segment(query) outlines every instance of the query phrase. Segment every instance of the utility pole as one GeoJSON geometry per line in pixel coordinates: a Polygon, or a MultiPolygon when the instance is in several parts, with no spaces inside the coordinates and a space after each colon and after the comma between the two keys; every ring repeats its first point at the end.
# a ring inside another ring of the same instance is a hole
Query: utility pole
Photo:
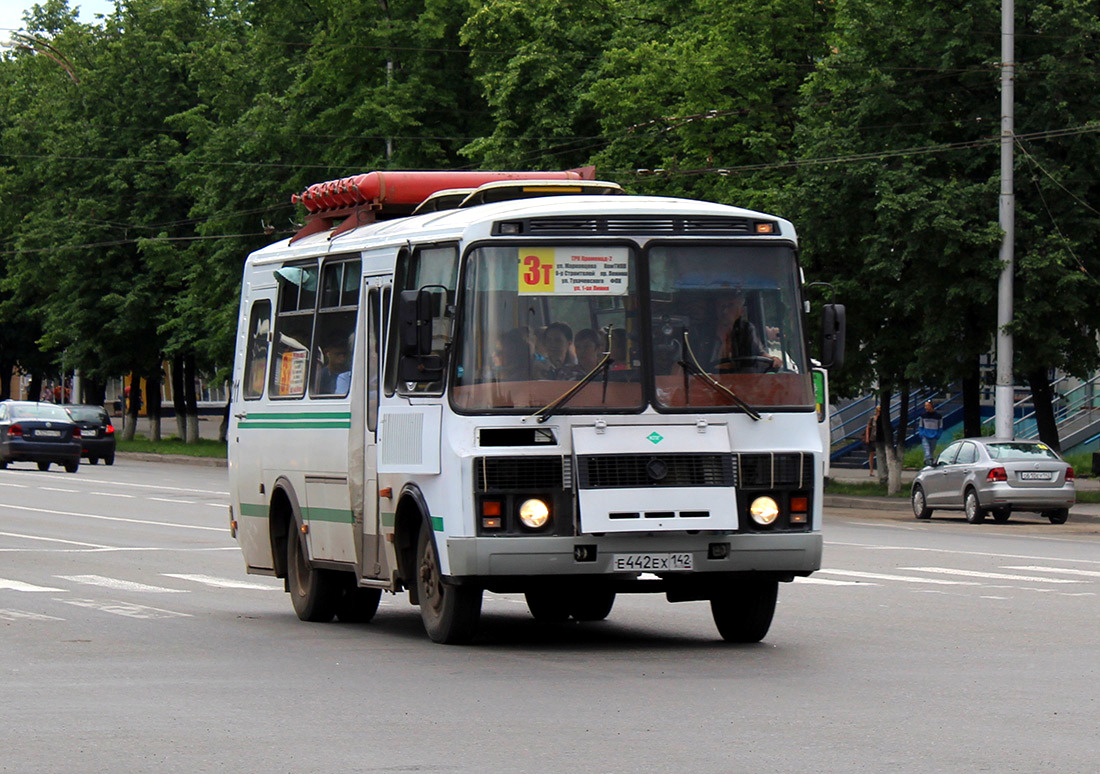
{"type": "Polygon", "coordinates": [[[1013,338],[1007,327],[1012,321],[1014,288],[1014,187],[1013,164],[1014,138],[1014,0],[1002,0],[1001,107],[1001,120],[999,221],[1003,234],[1000,251],[1001,271],[998,287],[997,324],[997,360],[995,398],[995,431],[997,436],[1010,438],[1014,437],[1013,338]]]}

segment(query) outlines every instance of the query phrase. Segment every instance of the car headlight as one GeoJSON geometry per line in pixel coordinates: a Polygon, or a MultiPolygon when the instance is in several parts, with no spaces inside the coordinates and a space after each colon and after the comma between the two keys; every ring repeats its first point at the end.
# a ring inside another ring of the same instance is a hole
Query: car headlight
{"type": "Polygon", "coordinates": [[[533,529],[537,529],[543,527],[550,519],[550,511],[548,505],[543,501],[536,498],[526,500],[520,507],[519,512],[520,521],[527,527],[533,529]]]}
{"type": "Polygon", "coordinates": [[[773,523],[777,518],[779,514],[779,508],[776,502],[773,498],[766,496],[755,498],[750,507],[750,513],[753,520],[758,524],[762,526],[767,526],[773,523]]]}

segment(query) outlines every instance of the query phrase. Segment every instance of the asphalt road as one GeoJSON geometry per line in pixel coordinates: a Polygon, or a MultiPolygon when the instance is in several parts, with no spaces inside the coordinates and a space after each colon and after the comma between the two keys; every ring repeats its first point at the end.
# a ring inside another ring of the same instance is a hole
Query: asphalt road
{"type": "Polygon", "coordinates": [[[520,597],[487,595],[480,640],[469,648],[435,646],[424,636],[417,611],[401,597],[386,596],[374,623],[362,625],[300,623],[275,579],[248,576],[228,530],[225,470],[120,459],[113,468],[84,466],[75,475],[14,465],[0,474],[0,771],[211,772],[753,772],[1094,772],[1100,759],[1100,524],[1071,522],[1058,528],[1033,518],[972,527],[956,516],[919,523],[899,511],[828,509],[825,571],[780,588],[780,603],[770,635],[760,646],[729,646],[719,640],[705,603],[668,604],[662,597],[621,596],[609,620],[598,624],[544,625],[532,621],[520,597]]]}

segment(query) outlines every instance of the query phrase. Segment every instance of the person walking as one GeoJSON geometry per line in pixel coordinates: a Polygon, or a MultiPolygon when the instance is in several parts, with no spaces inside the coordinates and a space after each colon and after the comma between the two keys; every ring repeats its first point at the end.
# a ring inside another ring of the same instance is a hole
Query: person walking
{"type": "Polygon", "coordinates": [[[865,428],[863,439],[867,449],[869,470],[871,476],[875,476],[875,460],[877,448],[877,443],[879,439],[881,414],[881,406],[877,406],[871,418],[869,419],[865,428]]]}
{"type": "Polygon", "coordinates": [[[930,400],[925,403],[924,410],[917,422],[917,433],[920,438],[923,450],[925,466],[930,466],[933,462],[933,457],[936,445],[943,431],[943,420],[941,415],[936,411],[933,402],[930,400]]]}

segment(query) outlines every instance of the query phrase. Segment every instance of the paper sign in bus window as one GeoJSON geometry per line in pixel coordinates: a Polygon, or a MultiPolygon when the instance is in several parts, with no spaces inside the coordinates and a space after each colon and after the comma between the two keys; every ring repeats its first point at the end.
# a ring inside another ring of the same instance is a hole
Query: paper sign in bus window
{"type": "Polygon", "coordinates": [[[629,281],[629,253],[626,247],[602,248],[547,247],[543,248],[523,248],[519,249],[518,278],[518,291],[520,295],[627,295],[629,281]]]}
{"type": "Polygon", "coordinates": [[[306,377],[306,368],[308,355],[307,351],[291,351],[283,353],[281,357],[278,384],[278,395],[298,395],[304,393],[306,377]]]}

